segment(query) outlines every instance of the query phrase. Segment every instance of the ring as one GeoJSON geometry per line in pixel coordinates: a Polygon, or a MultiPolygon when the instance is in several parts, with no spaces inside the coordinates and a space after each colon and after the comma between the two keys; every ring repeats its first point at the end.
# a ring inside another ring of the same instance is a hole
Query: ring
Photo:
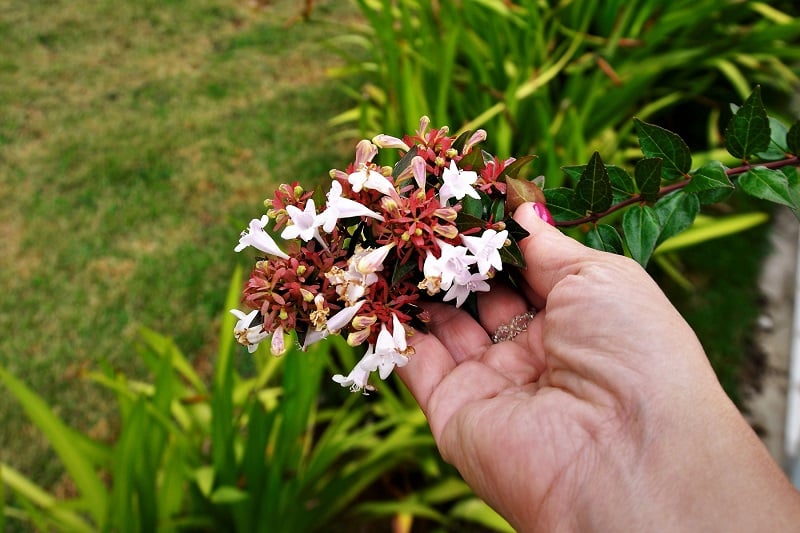
{"type": "Polygon", "coordinates": [[[511,340],[521,333],[525,332],[527,330],[529,322],[535,317],[537,311],[532,309],[522,314],[513,317],[509,323],[499,326],[495,331],[491,338],[492,342],[495,344],[502,342],[511,340]]]}

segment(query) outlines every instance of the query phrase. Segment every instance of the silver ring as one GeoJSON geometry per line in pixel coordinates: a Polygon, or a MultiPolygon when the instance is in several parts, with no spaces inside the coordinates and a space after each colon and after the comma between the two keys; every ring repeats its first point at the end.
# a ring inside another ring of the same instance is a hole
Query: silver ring
{"type": "Polygon", "coordinates": [[[526,331],[530,322],[536,316],[536,310],[532,309],[531,310],[513,317],[509,323],[499,326],[492,335],[491,339],[494,344],[511,340],[521,333],[526,331]]]}

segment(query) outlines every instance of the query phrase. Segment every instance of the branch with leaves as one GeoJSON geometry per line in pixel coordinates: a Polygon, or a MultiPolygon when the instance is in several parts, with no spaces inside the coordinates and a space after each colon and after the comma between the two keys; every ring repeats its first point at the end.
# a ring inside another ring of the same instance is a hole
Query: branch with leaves
{"type": "Polygon", "coordinates": [[[646,265],[655,248],[667,239],[689,228],[703,205],[725,200],[737,188],[731,178],[735,178],[739,189],[751,196],[790,207],[797,216],[800,211],[800,183],[797,170],[800,160],[800,120],[788,128],[777,119],[768,115],[760,94],[761,88],[757,87],[740,108],[732,104],[733,116],[725,130],[725,147],[730,154],[742,161],[742,165],[727,169],[721,161],[711,161],[693,170],[691,152],[681,137],[661,127],[635,119],[636,131],[644,158],[636,162],[632,176],[620,166],[604,164],[599,153],[595,152],[587,165],[562,167],[575,184],[573,188],[563,187],[543,190],[548,206],[558,226],[563,228],[591,224],[586,236],[586,243],[594,248],[621,254],[626,250],[642,265],[646,265]],[[604,218],[622,210],[621,235],[616,227],[601,222],[604,218]]]}

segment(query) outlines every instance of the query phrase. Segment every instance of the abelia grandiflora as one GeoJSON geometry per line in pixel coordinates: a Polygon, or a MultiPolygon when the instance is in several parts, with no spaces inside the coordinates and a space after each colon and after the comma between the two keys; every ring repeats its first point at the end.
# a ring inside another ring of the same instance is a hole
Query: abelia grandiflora
{"type": "Polygon", "coordinates": [[[515,180],[515,202],[520,202],[519,191],[529,191],[543,219],[549,219],[539,188],[531,182],[515,178],[523,161],[501,160],[477,148],[487,135],[483,130],[451,137],[448,128],[430,129],[428,117],[423,117],[415,134],[401,138],[384,135],[358,142],[354,161],[344,170],[333,170],[324,205],[317,207],[313,191],[306,191],[296,182],[279,186],[271,199],[266,200],[267,214],[251,221],[234,251],[252,247],[261,252],[243,291],[243,302],[251,312],[230,311],[239,319],[233,331],[238,342],[254,352],[259,343],[270,339],[272,353],[279,356],[287,350],[286,335],[294,330],[302,349],[332,334],[342,334],[352,346],[367,344],[364,356],[347,375],[334,375],[333,380],[354,391],[374,391],[369,375],[375,371],[384,381],[395,368],[408,364],[414,352],[407,339],[416,330],[424,330],[428,317],[419,300],[440,300],[461,307],[477,293],[490,290],[489,280],[507,266],[525,266],[517,243],[527,232],[513,221],[505,196],[509,180],[515,180]],[[401,159],[393,167],[379,166],[375,161],[381,150],[398,150],[401,159]]]}

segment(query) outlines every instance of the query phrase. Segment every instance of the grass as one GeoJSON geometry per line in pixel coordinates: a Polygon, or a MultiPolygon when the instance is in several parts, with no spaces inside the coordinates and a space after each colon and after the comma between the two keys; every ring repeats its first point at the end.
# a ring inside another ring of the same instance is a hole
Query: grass
{"type": "MultiPolygon", "coordinates": [[[[200,369],[208,366],[225,289],[237,256],[232,252],[240,231],[257,212],[275,184],[288,179],[312,180],[345,163],[350,146],[334,140],[325,122],[347,104],[323,74],[332,57],[322,42],[337,29],[324,21],[351,15],[349,3],[318,2],[311,21],[292,23],[301,6],[289,0],[272,2],[261,9],[234,0],[108,2],[84,1],[9,1],[0,10],[0,204],[0,284],[4,289],[0,302],[0,363],[34,387],[71,423],[102,436],[112,430],[104,417],[106,398],[79,377],[102,360],[129,373],[141,371],[133,346],[139,324],[173,336],[200,369]]],[[[0,458],[41,480],[54,481],[59,472],[45,445],[4,390],[0,392],[0,458]]]]}

